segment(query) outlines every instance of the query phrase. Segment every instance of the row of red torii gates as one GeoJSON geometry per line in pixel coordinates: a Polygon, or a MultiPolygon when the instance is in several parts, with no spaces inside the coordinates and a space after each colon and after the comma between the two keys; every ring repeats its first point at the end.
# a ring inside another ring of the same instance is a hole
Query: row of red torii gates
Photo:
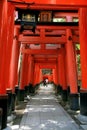
{"type": "MultiPolygon", "coordinates": [[[[81,68],[82,78],[81,76],[82,84],[80,90],[80,113],[83,115],[87,116],[87,103],[86,99],[87,95],[87,47],[86,43],[87,41],[87,3],[85,0],[79,0],[79,3],[73,0],[73,4],[74,3],[72,8],[78,9],[79,25],[80,26],[56,26],[54,25],[50,26],[44,25],[46,26],[38,25],[37,25],[35,36],[25,36],[23,35],[28,33],[25,30],[21,35],[20,30],[20,25],[15,25],[14,22],[14,15],[15,7],[18,6],[21,8],[25,8],[25,4],[18,4],[17,6],[17,0],[13,0],[13,2],[9,0],[1,0],[0,3],[0,106],[3,110],[2,123],[2,128],[5,128],[7,123],[7,116],[8,112],[7,108],[8,106],[7,102],[9,93],[12,94],[13,102],[15,98],[16,84],[17,86],[19,82],[19,86],[20,100],[24,100],[24,96],[25,86],[29,87],[29,84],[33,86],[33,87],[41,81],[43,76],[42,73],[42,69],[47,68],[47,69],[51,69],[53,70],[53,74],[51,76],[50,80],[53,80],[56,85],[62,87],[62,90],[63,100],[67,100],[67,92],[68,86],[70,89],[70,96],[69,94],[70,102],[70,108],[73,110],[78,110],[79,108],[79,98],[78,89],[77,84],[78,86],[77,74],[76,57],[76,53],[80,53],[81,59],[81,68]],[[46,44],[51,44],[57,44],[59,48],[55,49],[46,49],[46,44]],[[40,49],[31,49],[30,50],[29,45],[34,44],[36,44],[39,43],[41,47],[40,49]],[[21,59],[20,78],[19,80],[18,67],[20,53],[22,57],[21,59]],[[76,52],[75,49],[75,43],[80,43],[80,52],[76,52]],[[62,33],[61,37],[54,37],[53,35],[56,35],[56,33],[60,35],[62,33]],[[52,31],[52,35],[51,32],[50,31],[46,32],[46,30],[50,30],[51,29],[52,31]],[[72,34],[73,30],[75,34],[75,35],[72,34]],[[36,34],[39,34],[38,37],[36,34]],[[48,37],[45,35],[49,35],[48,37]]],[[[64,0],[63,3],[59,2],[59,3],[48,0],[44,3],[43,1],[39,4],[43,5],[44,4],[44,9],[51,8],[58,8],[57,6],[60,5],[59,7],[61,7],[65,5],[70,7],[70,9],[72,5],[68,0],[67,3],[64,0]],[[56,6],[51,6],[55,3],[56,6]]],[[[32,4],[31,8],[41,8],[41,6],[33,6],[32,4]]],[[[37,0],[35,4],[38,5],[38,1],[39,0],[37,0]]],[[[11,110],[14,110],[13,104],[11,110]]],[[[28,32],[29,35],[33,32],[28,32]]],[[[28,0],[27,2],[33,2],[28,0]]]]}

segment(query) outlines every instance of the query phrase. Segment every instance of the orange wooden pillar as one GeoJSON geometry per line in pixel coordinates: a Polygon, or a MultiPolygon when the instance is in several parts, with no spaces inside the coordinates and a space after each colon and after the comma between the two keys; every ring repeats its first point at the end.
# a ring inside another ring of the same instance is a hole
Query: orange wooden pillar
{"type": "Polygon", "coordinates": [[[50,74],[48,79],[50,84],[51,83],[53,82],[53,78],[52,74],[50,74]]]}
{"type": "Polygon", "coordinates": [[[38,82],[39,84],[42,80],[42,70],[43,69],[39,68],[39,77],[38,82]]]}
{"type": "Polygon", "coordinates": [[[34,70],[33,81],[33,85],[35,89],[38,89],[39,85],[39,79],[38,81],[39,77],[39,70],[40,72],[39,67],[37,63],[34,63],[34,70]]]}
{"type": "Polygon", "coordinates": [[[55,82],[57,86],[58,84],[58,67],[56,63],[55,68],[55,82]]]}
{"type": "Polygon", "coordinates": [[[61,51],[61,55],[60,53],[61,57],[60,61],[61,63],[61,68],[60,66],[61,72],[61,78],[62,92],[62,99],[65,101],[67,101],[67,91],[66,78],[66,71],[65,58],[65,46],[64,46],[60,49],[61,51]]]}
{"type": "Polygon", "coordinates": [[[83,115],[87,116],[87,8],[80,8],[79,15],[79,25],[80,39],[80,48],[81,62],[81,68],[82,80],[82,84],[80,92],[80,113],[83,115]]]}
{"type": "Polygon", "coordinates": [[[22,54],[22,60],[21,67],[20,78],[19,91],[19,99],[20,101],[24,101],[25,91],[26,82],[27,75],[27,73],[28,75],[27,70],[28,56],[27,54],[22,54]]]}
{"type": "Polygon", "coordinates": [[[12,90],[13,94],[15,91],[15,86],[18,85],[18,64],[19,56],[20,44],[19,44],[17,39],[19,34],[19,28],[15,26],[14,31],[14,37],[12,47],[12,51],[11,55],[12,53],[11,57],[10,70],[10,74],[9,85],[12,90]]]}
{"type": "Polygon", "coordinates": [[[77,110],[79,107],[78,95],[77,80],[77,71],[76,64],[76,60],[75,56],[76,58],[75,51],[75,45],[73,43],[72,38],[72,34],[70,29],[68,29],[66,30],[67,38],[67,43],[65,44],[66,46],[66,56],[67,66],[68,72],[67,70],[68,74],[68,78],[69,82],[68,81],[70,88],[70,108],[74,110],[77,110]]]}
{"type": "Polygon", "coordinates": [[[10,64],[11,60],[12,48],[13,43],[14,31],[14,5],[12,5],[12,4],[8,2],[8,7],[9,7],[7,12],[8,16],[7,24],[9,24],[7,26],[8,30],[8,34],[7,47],[7,63],[8,69],[6,69],[6,71],[7,77],[6,75],[7,79],[6,77],[7,82],[6,80],[7,86],[7,94],[9,90],[12,92],[12,88],[11,90],[9,83],[10,79],[10,64]]]}
{"type": "Polygon", "coordinates": [[[33,86],[33,77],[34,69],[33,71],[34,67],[34,59],[32,55],[29,55],[29,78],[28,76],[29,80],[29,84],[32,84],[33,86]]]}
{"type": "Polygon", "coordinates": [[[8,98],[6,94],[6,86],[7,88],[6,80],[7,76],[6,78],[6,70],[9,66],[6,65],[7,61],[7,55],[6,57],[7,47],[7,36],[8,38],[7,29],[7,0],[1,0],[0,3],[0,108],[2,108],[3,112],[2,120],[1,125],[2,128],[0,129],[4,129],[7,125],[7,98],[8,98]]]}
{"type": "Polygon", "coordinates": [[[34,59],[33,55],[29,55],[28,62],[29,62],[28,75],[29,87],[29,91],[30,93],[34,93],[34,89],[33,85],[34,81],[34,67],[35,69],[34,59]]]}
{"type": "Polygon", "coordinates": [[[58,70],[57,68],[58,72],[58,82],[57,91],[60,95],[62,90],[61,77],[62,72],[61,65],[61,54],[59,52],[58,56],[57,61],[58,70]]]}
{"type": "Polygon", "coordinates": [[[6,94],[6,86],[5,82],[6,78],[6,73],[5,72],[7,68],[6,67],[6,60],[7,56],[6,58],[7,46],[7,1],[3,0],[1,2],[1,7],[2,5],[0,13],[1,23],[0,27],[1,25],[0,30],[0,58],[1,56],[0,61],[0,94],[3,94],[1,95],[6,94]]]}
{"type": "Polygon", "coordinates": [[[65,60],[66,72],[66,83],[67,87],[68,95],[70,94],[70,87],[69,84],[70,86],[69,79],[69,72],[67,71],[69,71],[67,63],[67,53],[65,53],[65,60]]]}
{"type": "Polygon", "coordinates": [[[26,55],[25,67],[24,65],[25,69],[23,76],[24,78],[23,77],[24,83],[25,95],[26,97],[29,93],[29,86],[30,88],[29,84],[30,86],[29,81],[29,71],[30,73],[29,66],[29,55],[26,55]]]}
{"type": "Polygon", "coordinates": [[[33,83],[35,87],[36,84],[36,79],[37,67],[35,63],[34,74],[34,82],[33,83]]]}
{"type": "Polygon", "coordinates": [[[62,98],[65,102],[67,99],[67,91],[66,78],[66,74],[65,76],[66,71],[65,58],[65,48],[63,45],[60,49],[60,53],[58,55],[58,93],[61,94],[62,94],[62,98]]]}
{"type": "Polygon", "coordinates": [[[34,77],[34,87],[37,83],[38,85],[38,66],[39,65],[35,64],[34,77]]]}
{"type": "Polygon", "coordinates": [[[39,73],[40,75],[40,69],[39,64],[37,64],[36,71],[36,84],[40,82],[40,78],[38,77],[40,77],[39,73]]]}
{"type": "Polygon", "coordinates": [[[24,65],[25,63],[25,65],[24,78],[23,77],[24,81],[24,89],[26,85],[27,87],[28,83],[28,55],[26,53],[25,61],[24,65]]]}
{"type": "Polygon", "coordinates": [[[13,51],[12,49],[14,42],[14,38],[13,40],[14,36],[14,12],[15,8],[14,5],[9,2],[8,3],[8,11],[7,9],[8,18],[7,22],[8,26],[7,24],[8,33],[7,48],[7,52],[6,56],[7,56],[6,66],[8,66],[8,68],[6,70],[6,78],[7,76],[5,83],[6,81],[7,86],[6,91],[8,95],[8,115],[12,114],[12,112],[15,108],[15,93],[13,93],[13,87],[10,86],[10,82],[12,81],[10,78],[10,74],[13,70],[14,68],[12,65],[12,70],[10,67],[12,59],[12,55],[13,51]]]}
{"type": "Polygon", "coordinates": [[[53,72],[53,81],[56,85],[56,69],[54,67],[53,72]]]}

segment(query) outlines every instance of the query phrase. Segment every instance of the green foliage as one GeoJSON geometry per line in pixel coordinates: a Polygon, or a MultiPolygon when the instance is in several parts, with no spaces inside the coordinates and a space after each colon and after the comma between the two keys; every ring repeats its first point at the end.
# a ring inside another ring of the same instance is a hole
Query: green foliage
{"type": "MultiPolygon", "coordinates": [[[[77,54],[76,57],[77,61],[77,65],[78,73],[81,73],[81,67],[80,58],[80,54],[77,54]]],[[[76,44],[76,50],[80,50],[80,44],[76,44]]]]}
{"type": "Polygon", "coordinates": [[[42,69],[42,73],[45,75],[46,74],[50,75],[48,74],[52,74],[52,69],[42,69]]]}
{"type": "Polygon", "coordinates": [[[76,44],[76,50],[80,50],[80,44],[78,44],[80,43],[76,44]]]}

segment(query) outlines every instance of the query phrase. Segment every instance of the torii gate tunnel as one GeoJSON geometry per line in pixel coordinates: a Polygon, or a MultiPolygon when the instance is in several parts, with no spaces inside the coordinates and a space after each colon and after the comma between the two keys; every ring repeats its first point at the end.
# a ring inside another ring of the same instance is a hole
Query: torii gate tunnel
{"type": "Polygon", "coordinates": [[[67,101],[69,98],[70,105],[70,109],[74,110],[78,110],[80,106],[80,114],[87,116],[87,100],[86,102],[87,94],[87,44],[86,46],[87,40],[87,0],[78,0],[80,1],[72,0],[42,0],[23,0],[23,2],[20,0],[0,0],[0,107],[0,111],[3,111],[2,118],[2,123],[1,125],[2,129],[6,127],[7,123],[7,117],[11,112],[15,110],[15,96],[20,101],[24,100],[25,93],[27,90],[33,93],[39,84],[43,81],[44,77],[48,78],[50,83],[54,83],[56,87],[56,92],[57,94],[61,88],[62,100],[67,101]],[[76,56],[80,55],[81,63],[81,76],[80,80],[81,80],[80,90],[78,90],[78,78],[77,63],[76,56]],[[52,73],[44,75],[41,71],[46,69],[51,70],[52,73]],[[80,45],[80,50],[76,50],[76,45],[80,45]],[[80,94],[80,105],[79,103],[79,92],[80,94]]]}

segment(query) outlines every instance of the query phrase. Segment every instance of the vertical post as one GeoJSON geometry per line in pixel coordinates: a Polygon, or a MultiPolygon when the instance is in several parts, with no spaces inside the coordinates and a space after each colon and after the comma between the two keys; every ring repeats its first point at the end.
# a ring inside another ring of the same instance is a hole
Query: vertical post
{"type": "Polygon", "coordinates": [[[29,68],[28,75],[29,87],[29,91],[30,93],[34,93],[35,92],[34,89],[33,85],[34,79],[34,57],[31,55],[29,55],[29,62],[28,60],[29,64],[29,68]]]}
{"type": "Polygon", "coordinates": [[[37,64],[35,64],[34,76],[34,85],[36,85],[37,81],[36,83],[37,71],[37,64]]]}
{"type": "Polygon", "coordinates": [[[80,8],[79,15],[79,26],[80,40],[80,48],[81,62],[81,68],[82,80],[82,84],[80,92],[80,113],[83,115],[87,116],[87,8],[80,8]]]}
{"type": "MultiPolygon", "coordinates": [[[[12,81],[10,78],[10,74],[12,71],[14,67],[13,66],[11,71],[10,64],[11,66],[12,57],[13,49],[12,51],[14,36],[14,14],[15,8],[13,4],[9,2],[7,3],[8,5],[8,11],[7,9],[8,18],[7,23],[8,27],[7,25],[8,30],[7,34],[8,33],[7,48],[7,62],[6,60],[8,68],[7,70],[6,68],[6,81],[5,81],[7,85],[6,89],[8,96],[8,114],[9,116],[14,109],[15,107],[15,93],[12,93],[14,88],[15,87],[10,86],[10,82],[12,81]]],[[[12,76],[14,75],[13,73],[12,76]]]]}
{"type": "Polygon", "coordinates": [[[73,43],[72,38],[72,34],[70,29],[68,29],[66,30],[67,38],[67,43],[65,44],[66,46],[66,58],[67,62],[68,74],[69,81],[70,91],[70,108],[74,110],[80,109],[79,108],[79,104],[78,95],[77,80],[77,71],[76,64],[76,60],[75,56],[76,58],[75,51],[75,45],[73,43]]]}
{"type": "Polygon", "coordinates": [[[55,68],[55,73],[56,85],[58,84],[58,67],[56,63],[55,68]]]}
{"type": "Polygon", "coordinates": [[[17,77],[18,73],[18,66],[19,54],[20,46],[17,39],[19,34],[19,28],[15,26],[14,31],[14,36],[12,48],[11,62],[10,65],[10,75],[9,86],[12,88],[13,94],[15,90],[15,86],[18,84],[16,84],[17,82],[18,75],[17,77]]]}
{"type": "Polygon", "coordinates": [[[29,83],[32,84],[33,82],[33,76],[32,78],[34,64],[34,60],[32,55],[30,55],[29,58],[29,83]]]}
{"type": "Polygon", "coordinates": [[[34,74],[35,78],[35,84],[38,84],[39,82],[39,76],[38,76],[40,69],[38,64],[35,64],[35,69],[36,67],[35,72],[35,76],[34,74]]]}
{"type": "Polygon", "coordinates": [[[39,78],[38,82],[41,82],[42,78],[42,70],[43,69],[39,68],[39,78]]]}
{"type": "Polygon", "coordinates": [[[24,88],[26,84],[26,80],[28,72],[27,74],[27,66],[28,58],[27,54],[22,54],[22,62],[21,66],[20,79],[20,83],[19,87],[20,85],[19,94],[19,99],[20,101],[24,101],[24,95],[25,97],[24,93],[25,95],[25,89],[24,88]]]}
{"type": "Polygon", "coordinates": [[[61,94],[62,88],[61,79],[62,75],[60,74],[62,74],[61,63],[61,53],[59,53],[58,56],[57,60],[58,66],[58,84],[57,91],[60,95],[61,94]]]}
{"type": "Polygon", "coordinates": [[[0,3],[0,8],[1,6],[0,11],[0,107],[2,108],[3,112],[1,128],[2,129],[6,128],[7,124],[7,103],[8,97],[6,93],[6,86],[7,88],[6,80],[7,76],[6,78],[6,69],[10,66],[6,66],[7,60],[6,54],[7,52],[7,36],[8,38],[7,33],[7,0],[1,0],[0,3]]]}
{"type": "Polygon", "coordinates": [[[57,67],[57,63],[54,68],[55,68],[54,71],[54,75],[55,83],[57,86],[58,82],[58,75],[57,71],[58,73],[57,67]]]}
{"type": "Polygon", "coordinates": [[[7,1],[3,0],[2,3],[2,9],[0,13],[1,17],[1,21],[0,36],[0,58],[1,56],[0,63],[0,94],[6,94],[6,83],[5,85],[6,76],[5,72],[7,68],[6,67],[6,60],[7,56],[6,58],[7,46],[7,1]]]}
{"type": "Polygon", "coordinates": [[[53,80],[56,85],[56,71],[54,67],[53,72],[53,80]]]}
{"type": "Polygon", "coordinates": [[[61,51],[61,55],[60,53],[61,57],[61,62],[60,60],[61,64],[61,78],[62,92],[62,97],[63,101],[67,101],[67,90],[66,79],[65,75],[66,71],[65,60],[65,46],[64,46],[60,49],[61,51]]]}
{"type": "Polygon", "coordinates": [[[37,69],[36,76],[36,83],[39,83],[39,79],[38,75],[40,70],[39,64],[37,64],[36,71],[37,69]]]}
{"type": "Polygon", "coordinates": [[[8,22],[7,20],[8,24],[7,22],[8,26],[8,35],[7,48],[7,58],[8,56],[7,61],[7,66],[9,66],[7,70],[6,69],[7,77],[7,82],[6,80],[7,84],[7,89],[13,90],[12,89],[9,84],[10,78],[10,65],[11,61],[12,49],[13,44],[14,30],[14,9],[15,11],[14,5],[12,5],[9,1],[8,3],[8,8],[9,6],[7,13],[8,11],[8,22]]]}

